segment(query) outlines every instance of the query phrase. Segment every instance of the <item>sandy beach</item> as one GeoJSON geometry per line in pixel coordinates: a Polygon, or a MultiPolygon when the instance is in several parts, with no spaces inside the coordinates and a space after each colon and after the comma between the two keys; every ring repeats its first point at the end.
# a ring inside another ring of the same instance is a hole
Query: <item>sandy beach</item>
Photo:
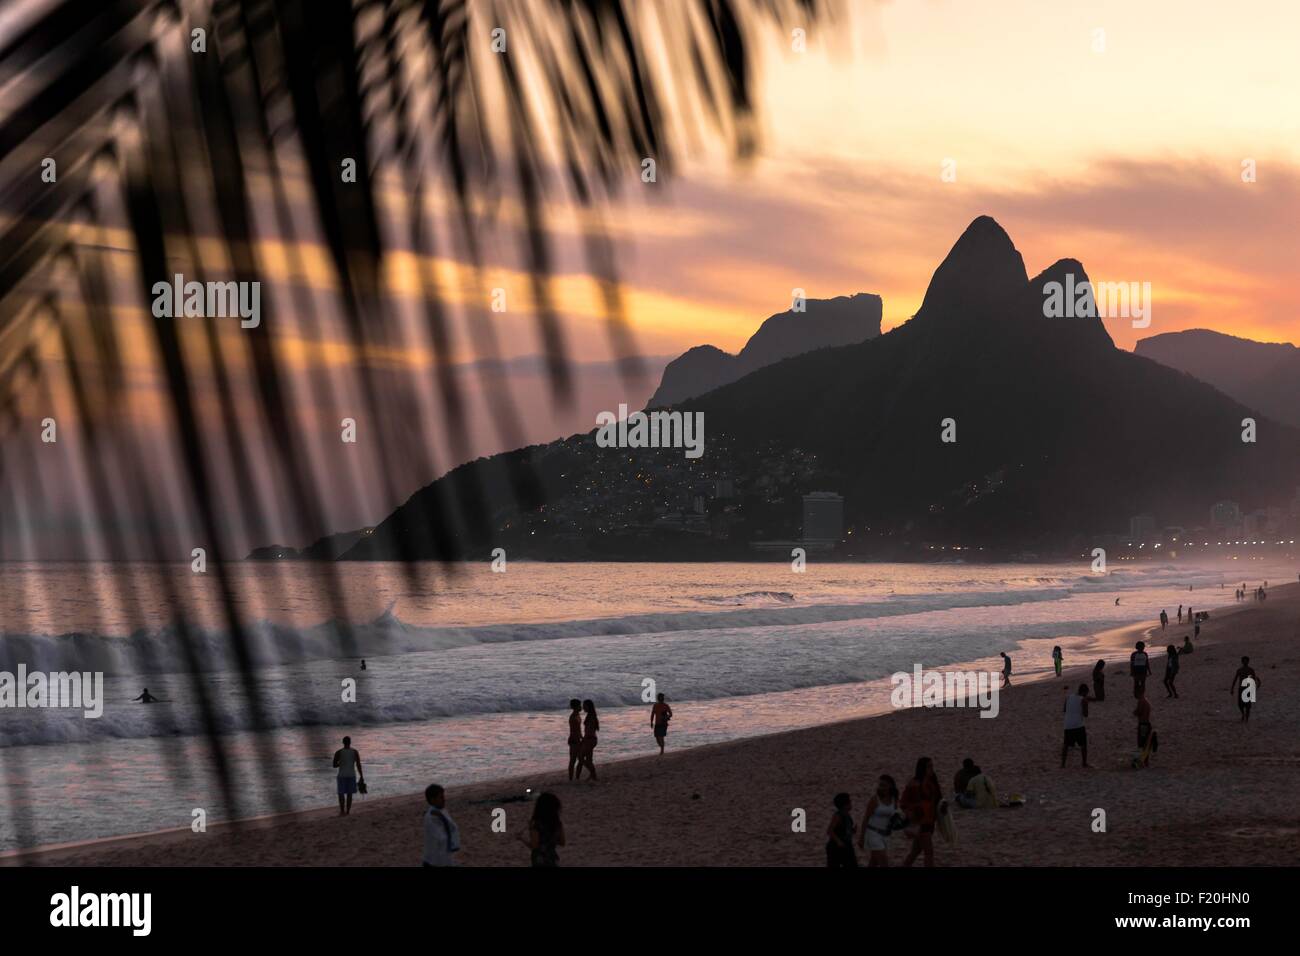
{"type": "MultiPolygon", "coordinates": [[[[1121,664],[1109,665],[1106,700],[1092,705],[1088,722],[1091,769],[1082,769],[1077,750],[1060,770],[1063,689],[1089,679],[1093,661],[1067,661],[1063,678],[1012,687],[1001,694],[999,717],[984,720],[971,708],[917,709],[683,751],[657,756],[600,765],[599,784],[565,780],[565,713],[556,713],[557,773],[450,790],[448,809],[461,828],[464,866],[525,866],[529,854],[513,834],[526,830],[529,804],[508,801],[528,788],[553,790],[561,797],[569,845],[561,850],[562,866],[821,866],[832,794],[850,791],[858,821],[879,773],[891,773],[902,787],[920,755],[930,755],[946,791],[963,757],[972,757],[992,777],[1003,800],[1018,793],[1027,801],[1022,809],[955,810],[959,836],[955,845],[936,840],[937,866],[1295,865],[1300,853],[1300,584],[1272,587],[1268,599],[1216,607],[1178,677],[1179,700],[1167,700],[1161,682],[1165,644],[1179,644],[1191,627],[1142,624],[1126,629],[1126,642],[1144,639],[1158,648],[1148,689],[1161,748],[1148,769],[1127,767],[1136,740],[1131,682],[1121,664]],[[1250,724],[1241,725],[1229,683],[1243,653],[1249,655],[1262,681],[1250,724]],[[807,833],[791,832],[792,810],[807,810],[807,833]],[[492,832],[493,809],[504,808],[508,833],[492,832]],[[1096,807],[1106,810],[1106,833],[1091,829],[1096,807]]],[[[1,862],[69,866],[416,866],[421,861],[423,794],[359,801],[350,817],[340,818],[327,792],[320,809],[209,828],[208,832],[167,831],[8,855],[1,862]]],[[[909,844],[901,835],[891,839],[890,864],[901,864],[909,844]]],[[[1217,591],[1188,594],[1197,607],[1233,596],[1217,591]]],[[[687,704],[677,720],[690,720],[687,704]]],[[[646,750],[654,748],[647,725],[646,750]]]]}

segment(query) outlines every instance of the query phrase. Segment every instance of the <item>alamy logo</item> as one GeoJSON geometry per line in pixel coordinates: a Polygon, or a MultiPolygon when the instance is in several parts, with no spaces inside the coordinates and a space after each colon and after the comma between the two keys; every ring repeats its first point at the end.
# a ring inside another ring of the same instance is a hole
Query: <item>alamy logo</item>
{"type": "Polygon", "coordinates": [[[893,687],[890,699],[892,706],[899,709],[918,707],[967,707],[980,709],[980,718],[993,718],[999,714],[1000,675],[996,672],[925,671],[919,663],[914,665],[913,673],[897,672],[890,677],[893,687]]]}
{"type": "Polygon", "coordinates": [[[103,688],[104,674],[100,672],[28,672],[25,664],[20,663],[16,674],[0,670],[0,708],[81,708],[85,718],[96,719],[103,715],[103,688]]]}
{"type": "Polygon", "coordinates": [[[54,894],[51,898],[50,925],[61,928],[90,927],[130,927],[136,937],[147,936],[151,933],[151,893],[82,893],[77,885],[73,885],[69,893],[54,894]]]}
{"type": "Polygon", "coordinates": [[[597,431],[596,442],[599,447],[640,448],[685,448],[685,458],[696,459],[702,455],[704,442],[704,412],[689,413],[657,411],[649,413],[637,411],[629,415],[627,404],[619,404],[618,413],[603,411],[596,416],[597,431]]]}
{"type": "Polygon", "coordinates": [[[1087,280],[1076,283],[1074,274],[1067,274],[1064,283],[1052,281],[1045,284],[1043,314],[1049,318],[1095,318],[1099,316],[1106,318],[1132,318],[1132,328],[1145,328],[1151,325],[1151,282],[1113,282],[1093,283],[1087,280]]]}
{"type": "Polygon", "coordinates": [[[175,273],[173,283],[161,281],[154,284],[152,314],[157,318],[196,317],[240,317],[242,328],[257,328],[260,324],[260,282],[214,282],[185,281],[183,275],[175,273]]]}

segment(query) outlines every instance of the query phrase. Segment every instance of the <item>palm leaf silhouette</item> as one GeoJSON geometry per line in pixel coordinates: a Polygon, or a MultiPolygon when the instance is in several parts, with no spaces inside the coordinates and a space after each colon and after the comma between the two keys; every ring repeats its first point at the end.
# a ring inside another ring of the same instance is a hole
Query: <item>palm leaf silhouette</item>
{"type": "MultiPolygon", "coordinates": [[[[194,593],[156,562],[176,562],[173,529],[183,520],[205,547],[221,628],[255,727],[271,727],[271,704],[258,680],[251,625],[230,569],[230,541],[264,533],[276,508],[292,510],[292,524],[318,537],[332,531],[325,482],[351,482],[315,464],[303,407],[336,407],[340,393],[354,394],[377,431],[378,469],[392,505],[412,490],[396,477],[413,469],[429,482],[445,470],[426,437],[441,429],[458,464],[469,453],[464,395],[452,363],[467,350],[486,369],[502,356],[483,278],[507,235],[526,271],[552,399],[570,402],[574,390],[564,332],[553,294],[552,201],[584,210],[581,253],[599,286],[610,350],[629,380],[642,374],[623,306],[614,253],[601,213],[651,157],[668,177],[686,144],[675,131],[706,128],[742,157],[754,149],[749,39],[765,23],[808,25],[826,14],[818,0],[180,0],[12,1],[0,5],[0,336],[0,521],[0,537],[22,554],[32,531],[14,516],[43,511],[50,467],[78,490],[89,513],[77,524],[83,553],[122,566],[104,599],[134,618],[146,593],[165,594],[210,761],[232,816],[243,806],[223,736],[223,706],[200,676],[207,666],[194,593]],[[260,282],[268,277],[268,239],[284,250],[270,312],[274,319],[231,335],[227,319],[154,316],[147,307],[154,284],[172,277],[260,282]],[[357,361],[343,369],[314,366],[296,377],[277,339],[288,324],[308,340],[329,336],[309,274],[311,247],[323,250],[332,313],[357,361]],[[416,257],[420,322],[400,322],[386,289],[385,266],[397,243],[416,257]],[[157,381],[162,437],[144,438],[119,411],[132,403],[130,380],[144,363],[157,381]],[[417,333],[432,345],[432,382],[393,382],[366,356],[415,347],[417,333]],[[61,400],[69,414],[60,425],[84,453],[57,467],[34,452],[35,421],[61,400]],[[462,263],[470,293],[453,302],[429,265],[438,259],[462,263]],[[407,221],[394,227],[382,197],[393,187],[409,198],[407,221]],[[144,315],[144,341],[130,337],[117,317],[123,309],[144,315]],[[431,421],[418,391],[428,384],[445,414],[431,421]],[[452,315],[462,309],[470,342],[456,342],[452,315]],[[448,201],[437,222],[425,210],[435,195],[448,201]],[[257,415],[243,413],[239,397],[251,386],[257,415]],[[178,485],[159,478],[159,448],[178,485]],[[355,181],[340,176],[345,160],[355,166],[355,181]],[[505,51],[492,47],[497,28],[504,30],[505,51]],[[233,501],[229,488],[256,489],[233,501]],[[48,158],[58,178],[41,178],[48,158]]],[[[481,530],[491,522],[482,490],[466,480],[453,501],[433,499],[422,519],[437,557],[459,560],[454,524],[481,530]]],[[[524,444],[518,409],[508,389],[486,387],[493,427],[508,448],[524,444]]],[[[524,507],[541,504],[541,483],[517,460],[510,485],[524,507]]],[[[267,735],[256,735],[276,810],[289,808],[267,735]]],[[[339,622],[349,619],[332,564],[314,566],[339,622]]],[[[5,806],[22,845],[37,832],[29,810],[5,806]]],[[[22,786],[28,768],[17,750],[2,760],[11,785],[22,786]]],[[[10,634],[29,632],[25,600],[0,622],[10,634]]],[[[143,673],[158,665],[149,641],[136,645],[143,673]]],[[[21,586],[40,593],[42,575],[28,570],[21,586]]],[[[287,585],[271,565],[265,583],[272,592],[287,585]]],[[[355,650],[344,624],[338,654],[355,650]]]]}

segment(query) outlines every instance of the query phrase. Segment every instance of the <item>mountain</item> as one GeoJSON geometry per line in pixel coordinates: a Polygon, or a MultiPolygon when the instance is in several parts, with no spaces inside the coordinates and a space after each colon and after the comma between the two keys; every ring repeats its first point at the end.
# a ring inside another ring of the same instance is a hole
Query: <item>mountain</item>
{"type": "Polygon", "coordinates": [[[372,529],[360,529],[352,531],[337,533],[323,537],[301,549],[277,545],[264,546],[253,549],[244,560],[335,560],[354,546],[362,537],[371,533],[372,529]]]}
{"type": "Polygon", "coordinates": [[[1259,415],[1258,441],[1245,444],[1240,423],[1250,410],[1205,382],[1115,347],[1098,317],[1045,318],[1047,283],[1088,278],[1081,263],[1063,258],[1030,280],[1019,252],[997,222],[982,216],[972,222],[934,274],[919,310],[909,322],[867,342],[799,354],[683,403],[675,412],[704,414],[705,454],[693,461],[674,448],[601,448],[589,433],[467,464],[416,493],[344,557],[348,558],[429,557],[465,554],[485,561],[490,547],[505,547],[511,556],[682,560],[743,556],[749,541],[798,537],[802,494],[823,490],[841,493],[852,553],[861,556],[923,554],[926,542],[986,548],[985,558],[1022,548],[1072,554],[1126,527],[1130,516],[1150,512],[1163,525],[1204,526],[1213,502],[1231,498],[1246,510],[1289,501],[1300,478],[1300,432],[1259,415]],[[470,532],[457,517],[469,491],[485,502],[486,531],[470,532]],[[540,491],[535,503],[518,505],[513,492],[523,472],[533,476],[540,491]],[[955,420],[956,442],[940,440],[944,420],[955,420]]]}
{"type": "Polygon", "coordinates": [[[806,299],[804,312],[789,311],[769,316],[737,355],[733,355],[711,345],[697,346],[682,354],[665,368],[660,385],[647,404],[648,408],[670,406],[735,381],[760,368],[815,349],[854,344],[879,335],[882,315],[882,301],[879,295],[860,293],[826,300],[806,299]]]}
{"type": "Polygon", "coordinates": [[[1203,329],[1195,329],[1158,335],[1138,341],[1135,353],[1205,381],[1247,406],[1284,423],[1300,427],[1300,350],[1290,343],[1263,343],[1203,329]]]}

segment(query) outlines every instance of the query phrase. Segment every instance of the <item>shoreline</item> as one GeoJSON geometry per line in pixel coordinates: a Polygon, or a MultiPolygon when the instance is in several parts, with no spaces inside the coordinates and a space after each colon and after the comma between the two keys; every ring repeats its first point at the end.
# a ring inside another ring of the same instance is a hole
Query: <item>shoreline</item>
{"type": "MultiPolygon", "coordinates": [[[[1213,685],[1228,686],[1226,646],[1248,641],[1271,655],[1259,658],[1262,696],[1250,732],[1267,723],[1276,749],[1294,755],[1268,764],[1277,784],[1252,787],[1249,797],[1264,805],[1270,796],[1291,807],[1280,819],[1300,820],[1294,796],[1300,783],[1300,757],[1294,754],[1300,695],[1273,696],[1297,683],[1266,671],[1287,648],[1286,671],[1296,673],[1295,613],[1300,607],[1300,584],[1275,585],[1264,604],[1251,601],[1216,607],[1179,679],[1181,701],[1165,703],[1158,680],[1148,685],[1163,750],[1146,771],[1118,770],[1111,754],[1123,754],[1131,729],[1129,685],[1118,666],[1110,667],[1106,702],[1095,704],[1088,724],[1094,770],[1082,771],[1077,753],[1066,771],[1056,770],[1059,759],[1059,692],[1049,684],[1087,682],[1092,663],[1014,685],[1001,694],[1001,719],[985,720],[960,708],[916,708],[687,748],[600,764],[601,783],[571,784],[563,778],[564,754],[557,753],[560,772],[511,776],[449,790],[448,810],[461,826],[465,865],[527,865],[527,853],[514,837],[525,804],[509,801],[527,788],[552,789],[563,799],[571,846],[561,853],[563,865],[819,865],[830,796],[839,789],[851,791],[859,818],[876,774],[889,771],[901,785],[920,751],[932,755],[946,791],[962,756],[973,756],[992,776],[1003,800],[1019,792],[1027,798],[1023,810],[957,811],[960,836],[954,847],[935,841],[940,864],[1061,864],[1058,848],[1034,858],[1033,835],[1045,816],[1055,817],[1067,799],[1055,784],[1088,772],[1097,776],[1123,806],[1122,781],[1132,781],[1145,799],[1160,799],[1174,773],[1205,773],[1205,764],[1175,769],[1169,751],[1184,751],[1181,724],[1166,726],[1176,705],[1186,708],[1207,676],[1203,662],[1215,663],[1213,685]],[[491,831],[492,809],[505,809],[508,835],[491,831]],[[807,810],[807,833],[792,833],[789,813],[807,810]],[[1010,856],[1018,829],[1031,841],[1010,856]],[[737,828],[719,847],[718,824],[737,828]],[[1034,750],[1030,763],[1047,765],[1024,768],[1026,750],[1034,750]]],[[[423,795],[417,792],[355,802],[352,816],[340,819],[333,805],[211,824],[203,835],[182,827],[0,853],[0,865],[419,865],[423,795]]],[[[1300,826],[1278,823],[1267,847],[1254,846],[1252,862],[1269,862],[1300,853],[1300,826]]],[[[1159,630],[1159,625],[1139,622],[1091,635],[1088,646],[1120,649],[1159,630]]],[[[1180,815],[1205,813],[1204,802],[1217,798],[1192,785],[1180,815]]],[[[1179,718],[1194,724],[1222,717],[1232,698],[1221,690],[1212,713],[1179,718]]],[[[1224,803],[1219,808],[1237,822],[1272,818],[1263,806],[1252,814],[1224,803]]],[[[1106,863],[1158,865],[1165,861],[1122,854],[1106,863]]],[[[1181,854],[1169,866],[1200,860],[1166,839],[1161,849],[1181,854]]],[[[895,837],[890,861],[900,863],[906,841],[895,837]]],[[[1167,642],[1181,644],[1181,629],[1171,625],[1167,642]]]]}

